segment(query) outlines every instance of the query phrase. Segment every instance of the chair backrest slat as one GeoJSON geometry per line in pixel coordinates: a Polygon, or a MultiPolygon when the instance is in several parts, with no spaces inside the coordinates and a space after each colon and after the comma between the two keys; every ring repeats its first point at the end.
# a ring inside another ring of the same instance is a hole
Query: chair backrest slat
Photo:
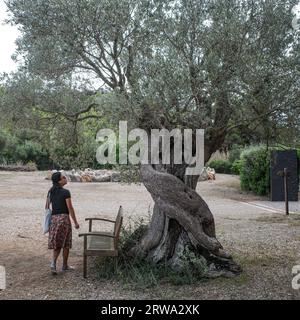
{"type": "Polygon", "coordinates": [[[121,227],[123,219],[123,210],[122,206],[120,206],[118,212],[116,219],[114,230],[115,242],[115,246],[117,245],[119,238],[121,230],[121,227]]]}

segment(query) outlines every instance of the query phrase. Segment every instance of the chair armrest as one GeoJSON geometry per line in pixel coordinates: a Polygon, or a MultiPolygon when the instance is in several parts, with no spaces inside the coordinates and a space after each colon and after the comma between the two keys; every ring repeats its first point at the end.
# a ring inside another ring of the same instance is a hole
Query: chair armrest
{"type": "Polygon", "coordinates": [[[95,233],[93,232],[89,232],[87,233],[83,233],[79,234],[79,237],[84,236],[97,236],[106,237],[115,238],[115,236],[113,235],[102,233],[97,233],[99,232],[95,233]]]}
{"type": "Polygon", "coordinates": [[[85,218],[85,221],[91,221],[95,220],[104,221],[108,222],[115,223],[116,221],[108,219],[100,218],[85,218]]]}

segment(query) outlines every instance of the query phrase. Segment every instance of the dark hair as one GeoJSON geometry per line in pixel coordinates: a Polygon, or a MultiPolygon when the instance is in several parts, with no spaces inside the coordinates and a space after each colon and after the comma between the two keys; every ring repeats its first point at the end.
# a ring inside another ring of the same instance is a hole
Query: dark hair
{"type": "Polygon", "coordinates": [[[60,186],[59,181],[60,181],[62,176],[61,172],[56,172],[54,173],[53,173],[51,178],[53,185],[49,191],[48,194],[49,197],[50,195],[50,203],[52,200],[53,194],[60,188],[62,187],[60,186]]]}

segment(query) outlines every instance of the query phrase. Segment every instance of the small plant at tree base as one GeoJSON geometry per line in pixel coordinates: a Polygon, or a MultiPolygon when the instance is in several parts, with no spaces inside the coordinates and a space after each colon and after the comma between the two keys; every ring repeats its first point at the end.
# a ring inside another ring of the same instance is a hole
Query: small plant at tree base
{"type": "Polygon", "coordinates": [[[121,232],[117,270],[115,271],[114,260],[110,258],[99,258],[96,262],[97,273],[99,278],[104,279],[115,279],[126,286],[132,286],[138,288],[153,287],[161,283],[166,282],[176,285],[191,284],[204,279],[207,271],[207,267],[205,259],[199,255],[199,257],[190,249],[186,247],[180,255],[180,257],[184,263],[180,270],[172,270],[167,264],[161,263],[155,264],[151,261],[147,261],[143,259],[128,256],[128,249],[137,244],[147,228],[146,222],[143,218],[139,220],[135,221],[130,220],[127,228],[123,227],[121,232]]]}

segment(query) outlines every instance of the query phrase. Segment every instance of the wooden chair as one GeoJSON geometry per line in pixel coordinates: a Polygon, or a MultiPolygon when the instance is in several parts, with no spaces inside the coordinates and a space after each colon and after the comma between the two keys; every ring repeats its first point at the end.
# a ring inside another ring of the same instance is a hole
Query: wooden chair
{"type": "Polygon", "coordinates": [[[79,234],[79,237],[84,237],[83,265],[83,275],[85,279],[87,276],[87,257],[90,256],[115,257],[115,270],[117,267],[118,244],[121,228],[123,220],[123,209],[120,205],[116,219],[117,220],[111,220],[98,217],[92,218],[86,218],[85,221],[89,221],[89,232],[79,234]],[[115,224],[114,225],[114,232],[97,232],[92,230],[93,224],[92,226],[93,221],[101,221],[115,224]]]}

